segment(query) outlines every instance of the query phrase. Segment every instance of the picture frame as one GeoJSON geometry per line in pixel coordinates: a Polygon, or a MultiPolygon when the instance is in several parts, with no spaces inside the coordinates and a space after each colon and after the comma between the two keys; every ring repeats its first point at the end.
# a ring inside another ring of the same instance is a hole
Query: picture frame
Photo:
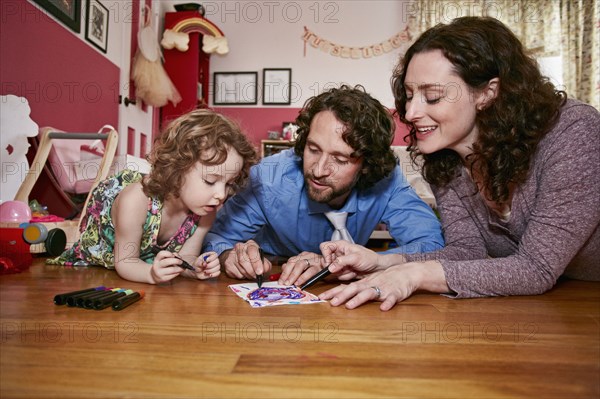
{"type": "Polygon", "coordinates": [[[85,37],[87,41],[103,52],[107,54],[109,18],[109,10],[98,0],[88,0],[86,16],[86,24],[85,37]]]}
{"type": "Polygon", "coordinates": [[[265,68],[263,71],[263,104],[268,105],[291,105],[291,87],[292,79],[291,81],[292,72],[291,68],[265,68]]]}
{"type": "Polygon", "coordinates": [[[213,105],[253,105],[257,104],[258,72],[213,72],[213,105]]]}
{"type": "Polygon", "coordinates": [[[80,33],[81,27],[81,0],[32,0],[50,14],[56,18],[76,33],[80,33]]]}

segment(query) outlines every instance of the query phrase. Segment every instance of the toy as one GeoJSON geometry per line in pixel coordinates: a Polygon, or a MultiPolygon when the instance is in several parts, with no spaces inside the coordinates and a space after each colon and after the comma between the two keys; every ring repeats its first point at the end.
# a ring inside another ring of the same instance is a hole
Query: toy
{"type": "Polygon", "coordinates": [[[20,223],[29,222],[32,217],[32,213],[27,203],[22,201],[7,201],[0,204],[0,222],[9,223],[20,223]]]}
{"type": "MultiPolygon", "coordinates": [[[[43,168],[38,165],[45,165],[54,140],[89,140],[106,139],[104,155],[97,170],[97,174],[91,186],[83,207],[84,213],[78,220],[49,219],[22,226],[22,222],[31,222],[31,211],[28,206],[29,218],[20,218],[17,223],[11,213],[12,208],[10,204],[6,210],[6,218],[13,218],[13,221],[0,221],[0,230],[8,230],[19,228],[20,233],[19,238],[15,243],[32,244],[27,246],[30,253],[47,253],[51,256],[58,256],[65,250],[66,246],[74,243],[78,238],[79,232],[78,225],[85,213],[85,206],[89,200],[93,188],[102,180],[107,178],[116,150],[118,139],[118,133],[112,128],[107,134],[95,133],[68,133],[58,132],[51,128],[41,128],[41,141],[32,164],[39,166],[31,169],[24,179],[15,196],[15,200],[7,202],[22,202],[27,205],[28,197],[43,168]],[[46,233],[39,225],[45,225],[46,233]]],[[[26,208],[20,208],[20,212],[24,212],[26,208]]],[[[5,255],[2,251],[0,255],[5,255]]]]}
{"type": "Polygon", "coordinates": [[[64,250],[67,243],[67,236],[64,230],[57,228],[53,228],[48,230],[45,224],[37,223],[33,223],[25,226],[24,227],[22,236],[25,242],[32,244],[39,244],[43,242],[46,253],[51,256],[59,256],[64,250]]]}
{"type": "Polygon", "coordinates": [[[19,228],[0,228],[0,275],[3,274],[19,273],[28,269],[31,264],[33,259],[30,250],[30,246],[23,239],[23,229],[19,228]]]}

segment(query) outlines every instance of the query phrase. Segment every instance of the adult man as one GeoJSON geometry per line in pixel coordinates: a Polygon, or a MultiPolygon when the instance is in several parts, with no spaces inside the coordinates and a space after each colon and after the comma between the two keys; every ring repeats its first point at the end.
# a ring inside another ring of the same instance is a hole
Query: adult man
{"type": "Polygon", "coordinates": [[[257,243],[268,254],[291,257],[284,266],[280,282],[287,284],[301,284],[325,266],[323,257],[319,255],[319,243],[332,239],[333,225],[325,213],[333,211],[346,213],[346,229],[356,244],[365,245],[377,224],[384,223],[399,246],[393,252],[404,253],[427,252],[441,248],[444,244],[439,222],[431,210],[414,192],[402,174],[390,147],[395,131],[394,121],[387,110],[359,86],[353,88],[345,86],[327,91],[308,100],[296,121],[299,127],[298,135],[294,148],[264,159],[252,169],[249,185],[225,203],[205,241],[205,250],[217,251],[228,276],[235,278],[252,278],[272,268],[270,262],[260,262],[257,243]]]}

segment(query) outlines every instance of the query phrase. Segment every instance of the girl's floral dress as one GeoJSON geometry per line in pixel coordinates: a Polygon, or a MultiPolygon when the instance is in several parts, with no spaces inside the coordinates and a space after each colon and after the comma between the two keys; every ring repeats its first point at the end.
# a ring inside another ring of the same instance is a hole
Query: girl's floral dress
{"type": "MultiPolygon", "coordinates": [[[[80,226],[80,238],[72,247],[56,258],[47,260],[48,264],[75,266],[86,266],[97,265],[112,269],[114,268],[114,252],[119,251],[132,251],[133,247],[123,245],[119,248],[115,248],[115,232],[111,217],[112,204],[119,193],[128,185],[142,180],[143,175],[136,171],[125,169],[120,173],[100,183],[94,190],[87,205],[86,212],[80,226]]],[[[140,259],[152,264],[155,255],[152,250],[152,246],[157,246],[157,239],[161,222],[161,213],[163,202],[155,198],[149,198],[146,218],[141,243],[134,243],[140,247],[140,259]]],[[[200,216],[190,213],[173,237],[159,246],[163,249],[173,252],[178,252],[187,239],[193,235],[200,220],[200,216]]]]}

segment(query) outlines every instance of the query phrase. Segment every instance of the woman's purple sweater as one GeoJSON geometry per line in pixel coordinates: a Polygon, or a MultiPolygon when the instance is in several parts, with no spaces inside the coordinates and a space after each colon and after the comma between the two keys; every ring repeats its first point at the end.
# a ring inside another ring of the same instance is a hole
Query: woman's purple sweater
{"type": "Polygon", "coordinates": [[[467,172],[463,169],[462,173],[445,187],[432,187],[441,217],[446,244],[445,248],[434,253],[407,255],[408,260],[438,259],[442,264],[448,286],[453,290],[457,298],[504,295],[526,295],[541,294],[552,288],[561,274],[576,279],[600,281],[600,114],[594,107],[569,99],[561,110],[560,116],[554,128],[540,141],[525,182],[514,190],[509,221],[503,222],[496,213],[488,209],[467,172]]]}

